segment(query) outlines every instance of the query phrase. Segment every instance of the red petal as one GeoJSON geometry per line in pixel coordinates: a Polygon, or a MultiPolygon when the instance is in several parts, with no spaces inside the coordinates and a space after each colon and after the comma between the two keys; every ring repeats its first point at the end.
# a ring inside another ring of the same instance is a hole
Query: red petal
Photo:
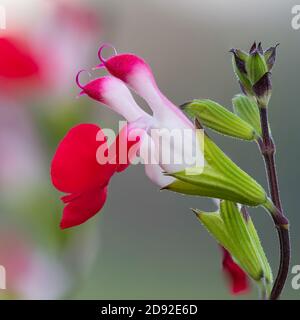
{"type": "Polygon", "coordinates": [[[223,253],[223,270],[229,280],[230,284],[231,293],[235,295],[238,294],[246,293],[250,290],[250,286],[249,281],[246,274],[233,260],[230,254],[226,249],[222,247],[223,253]]]}
{"type": "Polygon", "coordinates": [[[139,66],[144,67],[148,69],[149,67],[145,61],[141,58],[133,54],[129,54],[125,53],[126,54],[119,54],[112,57],[108,59],[104,63],[110,74],[126,82],[131,73],[132,72],[139,66]]]}
{"type": "Polygon", "coordinates": [[[108,164],[99,164],[96,159],[97,150],[101,145],[106,144],[101,128],[93,124],[80,124],[70,130],[60,143],[52,161],[51,168],[51,176],[53,185],[60,191],[70,193],[81,193],[98,187],[98,188],[106,186],[109,180],[115,171],[115,166],[108,164]]]}
{"type": "Polygon", "coordinates": [[[107,187],[101,189],[97,188],[75,196],[73,195],[63,197],[65,203],[68,202],[63,212],[63,216],[61,221],[60,226],[63,229],[79,225],[83,223],[95,215],[102,208],[105,203],[107,195],[107,187]]]}
{"type": "Polygon", "coordinates": [[[2,37],[0,40],[0,49],[1,53],[0,66],[0,76],[7,78],[25,78],[34,76],[39,74],[39,65],[26,46],[26,45],[19,40],[12,38],[8,38],[2,37]]]}
{"type": "MultiPolygon", "coordinates": [[[[129,164],[132,154],[128,155],[128,152],[135,154],[132,150],[134,146],[136,151],[139,143],[130,140],[130,126],[124,127],[113,144],[112,149],[111,159],[114,163],[102,163],[97,161],[97,156],[101,157],[102,153],[107,151],[107,144],[103,132],[98,126],[91,124],[82,124],[72,128],[61,142],[52,161],[51,170],[51,176],[54,186],[59,190],[70,194],[62,197],[62,201],[67,204],[64,209],[62,221],[60,225],[62,229],[67,228],[81,224],[96,214],[103,206],[105,202],[107,193],[107,185],[111,177],[115,172],[124,170],[129,164]],[[118,149],[125,144],[125,149],[118,149]],[[119,159],[122,154],[125,159],[119,159]],[[120,164],[120,160],[125,161],[120,164]]],[[[142,134],[144,131],[137,131],[142,134]]]]}

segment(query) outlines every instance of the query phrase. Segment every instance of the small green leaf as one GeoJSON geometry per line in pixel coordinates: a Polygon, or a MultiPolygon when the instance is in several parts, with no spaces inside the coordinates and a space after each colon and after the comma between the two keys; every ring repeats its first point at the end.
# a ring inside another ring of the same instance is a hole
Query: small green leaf
{"type": "Polygon", "coordinates": [[[185,113],[191,117],[196,118],[204,125],[218,132],[223,134],[241,139],[248,140],[253,140],[257,137],[256,132],[252,126],[242,119],[219,104],[211,100],[206,99],[204,100],[198,100],[196,99],[183,105],[182,104],[182,109],[185,113]]]}
{"type": "Polygon", "coordinates": [[[261,131],[260,118],[258,106],[254,100],[244,95],[240,94],[237,94],[232,100],[234,111],[237,115],[245,121],[249,123],[255,130],[258,135],[261,136],[261,131]]]}

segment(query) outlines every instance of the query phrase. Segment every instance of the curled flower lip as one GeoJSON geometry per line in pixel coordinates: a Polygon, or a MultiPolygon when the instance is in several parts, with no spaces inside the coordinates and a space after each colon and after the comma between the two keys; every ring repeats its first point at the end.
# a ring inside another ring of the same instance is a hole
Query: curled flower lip
{"type": "Polygon", "coordinates": [[[98,57],[101,62],[99,65],[94,68],[95,69],[104,67],[106,62],[106,59],[103,57],[102,52],[105,48],[109,48],[113,49],[115,55],[117,55],[117,51],[115,47],[111,44],[109,43],[105,43],[99,48],[98,53],[98,57]]]}

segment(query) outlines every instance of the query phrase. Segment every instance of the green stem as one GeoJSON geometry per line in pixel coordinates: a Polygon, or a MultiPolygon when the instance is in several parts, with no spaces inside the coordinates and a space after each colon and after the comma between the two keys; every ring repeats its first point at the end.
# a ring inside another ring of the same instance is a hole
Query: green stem
{"type": "Polygon", "coordinates": [[[279,298],[282,291],[288,275],[290,259],[290,246],[289,227],[289,223],[283,212],[280,198],[278,181],[275,160],[275,145],[270,133],[267,110],[268,108],[259,106],[262,132],[262,139],[257,140],[264,159],[268,180],[269,189],[274,206],[269,203],[265,206],[271,214],[278,233],[280,244],[280,263],[278,273],[271,293],[270,300],[276,300],[279,298]]]}

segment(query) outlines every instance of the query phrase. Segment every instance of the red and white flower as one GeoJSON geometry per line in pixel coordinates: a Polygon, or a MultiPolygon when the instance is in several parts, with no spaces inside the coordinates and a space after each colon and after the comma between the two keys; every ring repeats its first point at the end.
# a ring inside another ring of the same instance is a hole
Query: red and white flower
{"type": "MultiPolygon", "coordinates": [[[[160,161],[162,150],[158,148],[155,136],[150,134],[150,129],[165,129],[170,130],[174,129],[195,131],[193,123],[167,98],[159,90],[152,72],[148,64],[141,58],[133,54],[117,54],[106,60],[100,55],[105,45],[99,49],[99,57],[102,63],[97,67],[104,67],[112,75],[101,77],[91,81],[85,85],[81,85],[79,81],[79,72],[76,81],[81,90],[80,95],[86,95],[99,102],[106,105],[112,110],[120,115],[128,121],[128,128],[141,129],[138,141],[132,142],[129,138],[129,129],[125,135],[127,143],[133,144],[141,157],[145,160],[149,149],[156,150],[154,154],[155,161],[145,162],[145,170],[148,177],[161,188],[165,187],[174,181],[174,177],[166,176],[164,172],[170,173],[183,170],[190,166],[195,166],[195,154],[200,153],[196,134],[191,135],[187,148],[179,150],[171,144],[168,151],[173,154],[185,152],[183,159],[187,162],[177,163],[165,163],[160,161]],[[129,89],[133,90],[144,99],[152,110],[152,114],[146,113],[136,102],[129,89]]],[[[57,189],[68,194],[61,199],[66,203],[61,224],[62,229],[81,224],[101,210],[106,200],[108,186],[110,179],[116,172],[126,169],[130,162],[127,154],[126,159],[129,161],[122,165],[119,161],[121,154],[115,153],[116,162],[100,164],[96,157],[98,147],[105,148],[109,154],[109,147],[104,139],[96,140],[96,135],[103,135],[101,128],[96,125],[88,124],[81,124],[70,130],[59,146],[52,162],[51,171],[52,182],[57,189]]],[[[232,294],[244,291],[248,288],[247,278],[244,272],[232,259],[229,253],[224,248],[223,255],[223,268],[231,281],[232,294]]],[[[118,136],[115,145],[121,140],[118,136]]]]}

